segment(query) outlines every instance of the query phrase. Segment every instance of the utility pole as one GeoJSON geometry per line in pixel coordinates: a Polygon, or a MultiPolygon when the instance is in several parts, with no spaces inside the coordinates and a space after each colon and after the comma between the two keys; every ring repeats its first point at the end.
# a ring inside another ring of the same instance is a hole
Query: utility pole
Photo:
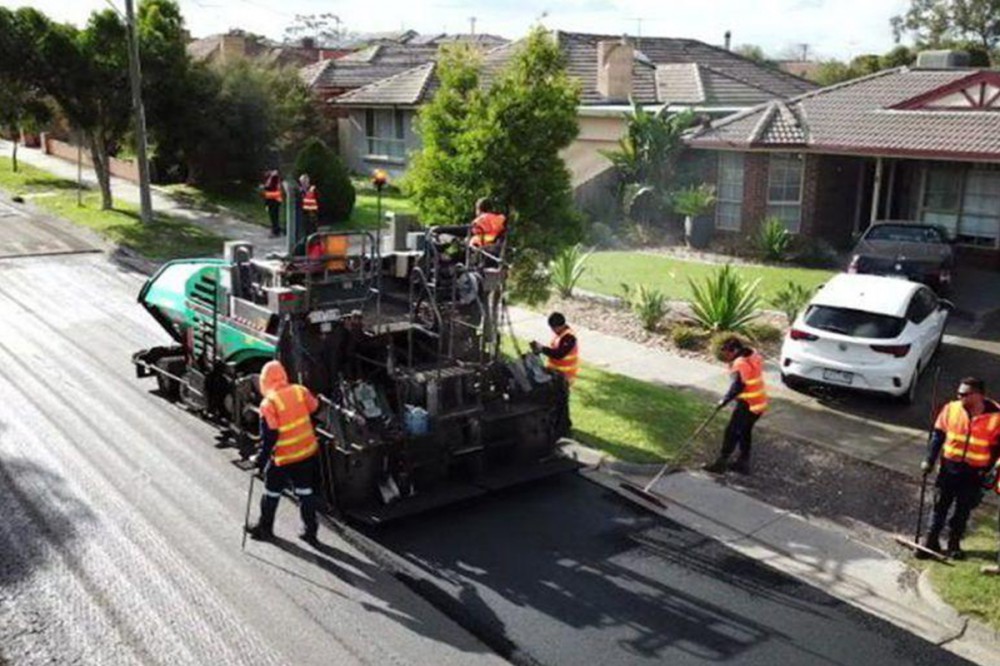
{"type": "Polygon", "coordinates": [[[133,105],[136,139],[137,158],[139,174],[140,202],[140,213],[142,222],[148,224],[153,221],[153,214],[150,190],[149,171],[147,157],[147,143],[145,117],[141,93],[141,76],[138,41],[133,3],[133,0],[125,0],[129,55],[129,68],[133,105]]]}
{"type": "Polygon", "coordinates": [[[475,34],[475,28],[476,20],[477,20],[475,16],[473,16],[469,18],[470,24],[470,36],[474,36],[475,34]]]}

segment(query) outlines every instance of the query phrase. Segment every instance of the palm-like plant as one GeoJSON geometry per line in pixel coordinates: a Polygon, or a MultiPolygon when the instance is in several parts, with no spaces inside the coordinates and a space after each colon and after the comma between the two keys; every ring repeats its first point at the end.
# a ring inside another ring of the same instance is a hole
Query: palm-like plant
{"type": "Polygon", "coordinates": [[[783,260],[791,244],[792,238],[784,223],[778,217],[768,217],[760,228],[755,240],[758,249],[767,261],[779,261],[783,260]]]}
{"type": "Polygon", "coordinates": [[[571,298],[575,286],[587,270],[586,262],[593,253],[593,250],[584,252],[582,245],[578,244],[564,248],[555,258],[550,261],[549,268],[550,279],[561,298],[571,298]]]}
{"type": "Polygon", "coordinates": [[[637,316],[643,329],[653,333],[670,310],[668,301],[663,291],[640,284],[634,287],[622,282],[623,298],[630,308],[637,316]]]}
{"type": "Polygon", "coordinates": [[[712,331],[732,331],[741,332],[753,319],[761,303],[758,293],[759,279],[749,282],[736,272],[727,264],[698,283],[689,278],[692,295],[691,305],[694,317],[703,328],[712,331]]]}

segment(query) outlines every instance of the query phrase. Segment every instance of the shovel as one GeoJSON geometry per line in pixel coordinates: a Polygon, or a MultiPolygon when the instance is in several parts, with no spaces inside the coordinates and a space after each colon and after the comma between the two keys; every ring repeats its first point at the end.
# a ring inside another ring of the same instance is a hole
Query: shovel
{"type": "MultiPolygon", "coordinates": [[[[622,489],[640,497],[650,503],[661,508],[667,509],[666,500],[656,494],[651,490],[655,485],[665,474],[670,466],[670,462],[666,462],[659,471],[644,487],[629,481],[624,481],[619,484],[622,489]]],[[[685,442],[685,446],[699,436],[705,429],[720,410],[721,406],[716,407],[685,442]]]]}

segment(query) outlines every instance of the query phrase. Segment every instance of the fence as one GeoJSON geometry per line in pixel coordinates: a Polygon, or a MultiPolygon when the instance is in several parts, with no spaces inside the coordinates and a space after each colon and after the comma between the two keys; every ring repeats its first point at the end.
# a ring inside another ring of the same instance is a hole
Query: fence
{"type": "MultiPolygon", "coordinates": [[[[78,157],[78,148],[74,145],[42,134],[42,149],[47,154],[76,164],[78,157]]],[[[139,179],[137,162],[130,160],[123,160],[112,157],[109,160],[109,170],[112,176],[119,177],[137,183],[139,179]]],[[[80,155],[82,163],[87,166],[93,166],[89,149],[83,148],[80,155]]]]}

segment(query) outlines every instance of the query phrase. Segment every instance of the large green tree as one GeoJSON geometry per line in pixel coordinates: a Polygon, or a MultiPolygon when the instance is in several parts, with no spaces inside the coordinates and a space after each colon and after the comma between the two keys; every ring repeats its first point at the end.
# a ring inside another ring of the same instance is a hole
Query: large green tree
{"type": "Polygon", "coordinates": [[[891,24],[897,42],[905,35],[909,35],[920,47],[947,48],[969,41],[990,54],[1000,41],[1000,0],[910,0],[910,7],[902,14],[892,17],[891,24]]]}

